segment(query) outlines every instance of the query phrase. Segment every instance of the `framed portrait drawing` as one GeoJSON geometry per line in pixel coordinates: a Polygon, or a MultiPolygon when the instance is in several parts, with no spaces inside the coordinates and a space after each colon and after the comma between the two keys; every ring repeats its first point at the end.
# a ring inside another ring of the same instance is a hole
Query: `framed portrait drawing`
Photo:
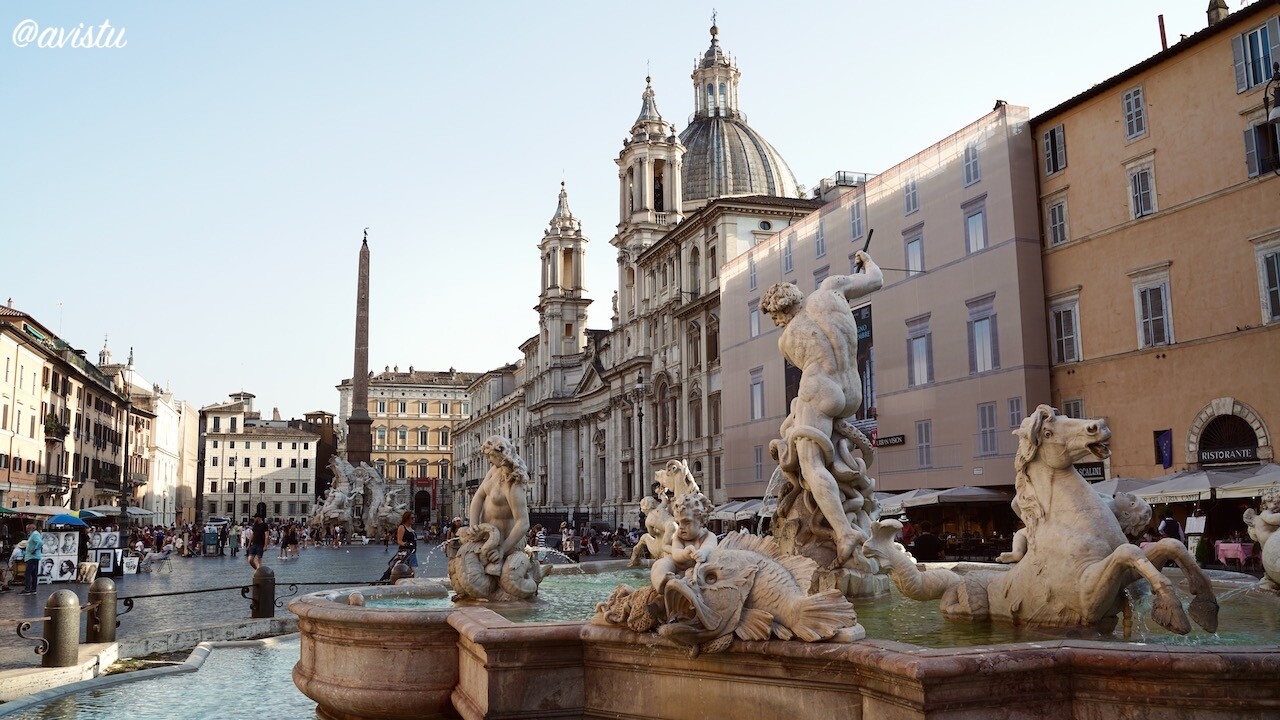
{"type": "Polygon", "coordinates": [[[113,572],[115,565],[114,566],[115,551],[111,549],[99,549],[96,553],[97,562],[99,563],[99,574],[107,574],[113,572]]]}

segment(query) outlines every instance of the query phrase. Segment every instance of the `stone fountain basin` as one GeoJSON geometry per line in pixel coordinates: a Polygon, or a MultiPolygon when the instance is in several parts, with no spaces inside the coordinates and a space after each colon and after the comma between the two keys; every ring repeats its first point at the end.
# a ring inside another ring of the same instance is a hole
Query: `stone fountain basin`
{"type": "Polygon", "coordinates": [[[367,597],[436,597],[443,589],[435,583],[406,584],[393,587],[354,588],[316,593],[295,599],[289,608],[300,616],[301,656],[292,676],[300,689],[319,704],[318,717],[329,719],[434,717],[493,718],[581,718],[830,717],[912,719],[1014,718],[1156,720],[1172,718],[1226,720],[1280,717],[1280,649],[1274,646],[1190,647],[1068,640],[938,649],[874,638],[853,643],[737,642],[725,653],[690,658],[686,650],[656,636],[578,622],[513,622],[482,606],[429,609],[372,608],[349,605],[348,596],[357,590],[367,597]]]}

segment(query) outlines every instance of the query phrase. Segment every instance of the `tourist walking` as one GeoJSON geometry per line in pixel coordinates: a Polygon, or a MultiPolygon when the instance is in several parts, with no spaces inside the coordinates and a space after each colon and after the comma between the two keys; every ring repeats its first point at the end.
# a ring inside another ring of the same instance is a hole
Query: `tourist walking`
{"type": "Polygon", "coordinates": [[[236,557],[240,549],[241,535],[241,529],[239,525],[232,525],[228,535],[228,541],[231,551],[231,557],[236,557]]]}
{"type": "Polygon", "coordinates": [[[535,547],[539,549],[538,556],[539,563],[545,562],[547,546],[547,535],[544,528],[540,523],[534,526],[535,543],[535,547]]]}
{"type": "Polygon", "coordinates": [[[37,531],[34,523],[29,523],[26,527],[28,535],[24,552],[24,558],[26,562],[26,567],[24,575],[24,588],[23,595],[35,595],[43,545],[43,536],[37,531]]]}
{"type": "Polygon", "coordinates": [[[254,521],[250,531],[248,552],[247,556],[249,565],[256,570],[260,567],[269,539],[270,530],[264,518],[258,516],[254,521]]]}
{"type": "Polygon", "coordinates": [[[416,549],[417,541],[416,534],[412,526],[413,512],[405,511],[402,515],[401,521],[396,530],[396,540],[399,550],[406,554],[405,563],[412,569],[416,569],[418,565],[418,560],[416,556],[416,549]]]}

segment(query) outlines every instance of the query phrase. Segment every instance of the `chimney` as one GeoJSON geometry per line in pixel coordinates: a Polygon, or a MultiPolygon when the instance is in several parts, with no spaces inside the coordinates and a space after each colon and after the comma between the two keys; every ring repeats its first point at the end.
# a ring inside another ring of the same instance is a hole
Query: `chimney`
{"type": "Polygon", "coordinates": [[[273,407],[273,418],[272,416],[273,421],[280,421],[281,419],[280,413],[278,407],[273,407]]]}
{"type": "Polygon", "coordinates": [[[1229,10],[1225,0],[1210,0],[1207,11],[1208,25],[1212,26],[1225,19],[1229,14],[1229,10]]]}
{"type": "Polygon", "coordinates": [[[13,309],[14,305],[14,301],[13,301],[12,297],[9,297],[7,302],[7,306],[9,309],[13,309]]]}

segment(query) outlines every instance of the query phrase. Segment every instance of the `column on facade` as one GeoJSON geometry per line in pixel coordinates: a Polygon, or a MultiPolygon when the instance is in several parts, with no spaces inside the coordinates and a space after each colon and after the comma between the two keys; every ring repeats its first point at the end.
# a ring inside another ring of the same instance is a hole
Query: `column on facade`
{"type": "Polygon", "coordinates": [[[669,177],[664,180],[664,189],[667,194],[666,206],[669,212],[681,212],[682,208],[682,163],[680,159],[676,159],[671,163],[668,172],[669,177]]]}
{"type": "Polygon", "coordinates": [[[644,193],[645,209],[651,211],[655,208],[654,197],[654,183],[655,173],[654,169],[655,163],[654,159],[647,156],[644,160],[645,176],[644,193]]]}
{"type": "Polygon", "coordinates": [[[583,290],[583,274],[584,250],[580,247],[574,251],[573,259],[574,273],[574,289],[579,291],[583,290]]]}
{"type": "Polygon", "coordinates": [[[628,191],[627,174],[625,170],[619,172],[618,176],[619,184],[619,216],[622,221],[629,221],[629,215],[627,211],[627,195],[628,191]]]}

